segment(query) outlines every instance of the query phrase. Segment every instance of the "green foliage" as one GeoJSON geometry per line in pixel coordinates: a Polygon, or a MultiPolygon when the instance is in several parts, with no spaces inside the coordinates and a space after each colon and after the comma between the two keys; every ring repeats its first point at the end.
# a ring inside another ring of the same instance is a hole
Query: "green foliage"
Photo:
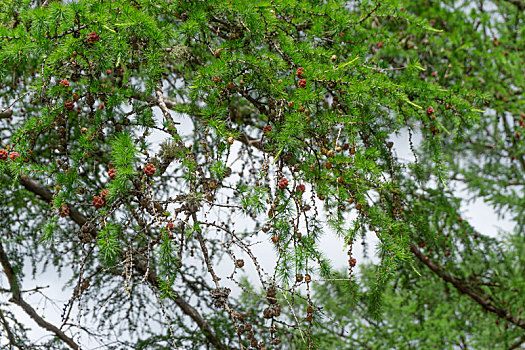
{"type": "Polygon", "coordinates": [[[119,237],[120,231],[117,225],[110,223],[108,223],[98,232],[97,245],[100,251],[100,257],[103,262],[108,266],[112,265],[116,262],[120,252],[119,243],[119,237]]]}
{"type": "Polygon", "coordinates": [[[132,188],[131,180],[137,173],[135,169],[137,154],[138,152],[136,148],[131,135],[127,133],[120,133],[122,134],[117,134],[111,143],[111,161],[116,172],[116,177],[109,187],[110,192],[110,196],[115,196],[118,191],[124,196],[132,188]]]}
{"type": "MultiPolygon", "coordinates": [[[[249,1],[80,0],[72,2],[13,0],[0,2],[0,243],[2,268],[22,281],[23,263],[32,265],[33,275],[46,268],[71,270],[73,292],[62,316],[62,326],[46,346],[60,348],[65,335],[75,341],[71,309],[79,310],[78,323],[84,322],[84,309],[95,326],[78,330],[84,335],[111,347],[162,348],[234,347],[307,349],[364,348],[518,348],[523,342],[524,264],[525,107],[524,94],[525,5],[522,0],[480,1],[307,1],[303,0],[249,1]],[[479,230],[464,214],[465,205],[474,200],[484,201],[493,213],[514,225],[508,232],[479,230]],[[332,253],[320,249],[332,232],[349,257],[345,272],[333,267],[332,253]],[[375,256],[370,262],[359,257],[358,243],[375,256]]],[[[24,326],[0,303],[1,329],[12,329],[11,346],[23,348],[30,345],[24,326]]]]}

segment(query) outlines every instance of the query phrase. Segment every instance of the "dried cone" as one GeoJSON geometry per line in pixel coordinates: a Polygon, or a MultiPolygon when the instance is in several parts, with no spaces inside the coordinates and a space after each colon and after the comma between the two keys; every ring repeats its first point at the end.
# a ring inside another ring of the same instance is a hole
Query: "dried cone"
{"type": "Polygon", "coordinates": [[[144,168],[144,172],[146,175],[151,177],[152,176],[155,174],[156,169],[154,165],[150,163],[148,163],[144,168]]]}
{"type": "Polygon", "coordinates": [[[311,280],[311,276],[308,274],[305,275],[305,280],[306,282],[310,282],[311,280]]]}

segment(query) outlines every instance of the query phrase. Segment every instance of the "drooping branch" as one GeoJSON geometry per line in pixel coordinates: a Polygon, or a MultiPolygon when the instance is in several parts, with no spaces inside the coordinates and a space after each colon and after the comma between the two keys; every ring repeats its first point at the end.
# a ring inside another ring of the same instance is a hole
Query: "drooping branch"
{"type": "Polygon", "coordinates": [[[7,334],[7,337],[9,341],[10,345],[10,349],[14,346],[20,348],[20,346],[16,344],[16,341],[13,334],[5,317],[1,309],[0,310],[0,321],[2,324],[7,334]]]}
{"type": "MultiPolygon", "coordinates": [[[[228,349],[228,347],[221,343],[217,336],[213,331],[206,320],[201,316],[199,312],[175,292],[173,292],[171,298],[181,311],[192,319],[196,323],[210,343],[216,348],[222,350],[228,349]]],[[[46,202],[51,202],[52,198],[52,194],[50,190],[38,183],[37,181],[26,175],[22,175],[19,180],[25,189],[37,195],[46,202]]],[[[133,264],[141,274],[145,275],[149,283],[156,288],[160,289],[159,281],[154,271],[148,268],[145,262],[134,255],[133,264]]],[[[70,216],[73,221],[82,227],[88,223],[88,219],[74,207],[69,205],[70,216]]],[[[98,233],[91,227],[88,233],[95,239],[98,233]]]]}
{"type": "Polygon", "coordinates": [[[423,253],[412,243],[410,247],[411,252],[424,264],[445,281],[450,283],[460,292],[467,295],[480,305],[486,310],[495,314],[524,329],[525,329],[525,322],[521,322],[522,320],[512,315],[503,309],[496,306],[486,299],[484,298],[475,291],[464,281],[446,273],[438,266],[425,257],[423,253]]]}
{"type": "Polygon", "coordinates": [[[519,0],[504,0],[504,1],[509,3],[515,6],[521,11],[525,11],[525,1],[519,0]]]}
{"type": "Polygon", "coordinates": [[[525,335],[523,335],[513,344],[509,347],[509,350],[518,349],[524,342],[525,344],[525,335]]]}
{"type": "Polygon", "coordinates": [[[79,349],[79,347],[72,338],[69,337],[57,327],[46,321],[40,316],[37,313],[22,297],[18,280],[11,264],[1,242],[0,243],[0,261],[8,280],[11,290],[12,297],[10,301],[20,306],[28,316],[29,316],[41,327],[53,333],[66,344],[73,349],[79,349]]]}

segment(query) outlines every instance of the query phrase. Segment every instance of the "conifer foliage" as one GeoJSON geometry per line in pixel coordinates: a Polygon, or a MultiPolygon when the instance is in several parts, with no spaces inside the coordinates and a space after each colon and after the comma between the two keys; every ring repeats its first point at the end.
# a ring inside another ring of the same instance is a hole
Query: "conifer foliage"
{"type": "Polygon", "coordinates": [[[11,0],[0,3],[0,262],[4,273],[0,277],[0,346],[24,348],[36,345],[57,349],[89,347],[151,349],[263,349],[398,348],[518,348],[525,340],[525,280],[524,191],[525,65],[525,2],[518,0],[479,1],[319,1],[297,0],[261,1],[84,0],[72,1],[11,0]],[[46,293],[46,288],[24,289],[30,266],[32,275],[66,272],[71,293],[56,323],[30,302],[32,293],[46,293]],[[514,225],[512,232],[477,231],[461,213],[463,200],[457,194],[458,185],[514,225]],[[320,249],[321,242],[337,235],[336,248],[349,254],[344,270],[332,266],[330,252],[320,249]],[[355,251],[363,244],[376,262],[359,261],[355,251]],[[49,336],[36,340],[28,337],[28,327],[39,326],[49,336]],[[25,313],[36,323],[24,325],[17,314],[25,313]],[[401,157],[401,143],[407,141],[410,157],[401,157]]]}

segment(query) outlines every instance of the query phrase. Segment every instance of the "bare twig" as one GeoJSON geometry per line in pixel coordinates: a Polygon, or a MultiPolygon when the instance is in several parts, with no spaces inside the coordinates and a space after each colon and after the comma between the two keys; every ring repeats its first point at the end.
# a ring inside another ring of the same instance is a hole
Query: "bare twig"
{"type": "Polygon", "coordinates": [[[367,19],[380,7],[381,3],[381,2],[378,1],[378,2],[374,8],[358,21],[357,24],[359,24],[363,22],[367,19]]]}

